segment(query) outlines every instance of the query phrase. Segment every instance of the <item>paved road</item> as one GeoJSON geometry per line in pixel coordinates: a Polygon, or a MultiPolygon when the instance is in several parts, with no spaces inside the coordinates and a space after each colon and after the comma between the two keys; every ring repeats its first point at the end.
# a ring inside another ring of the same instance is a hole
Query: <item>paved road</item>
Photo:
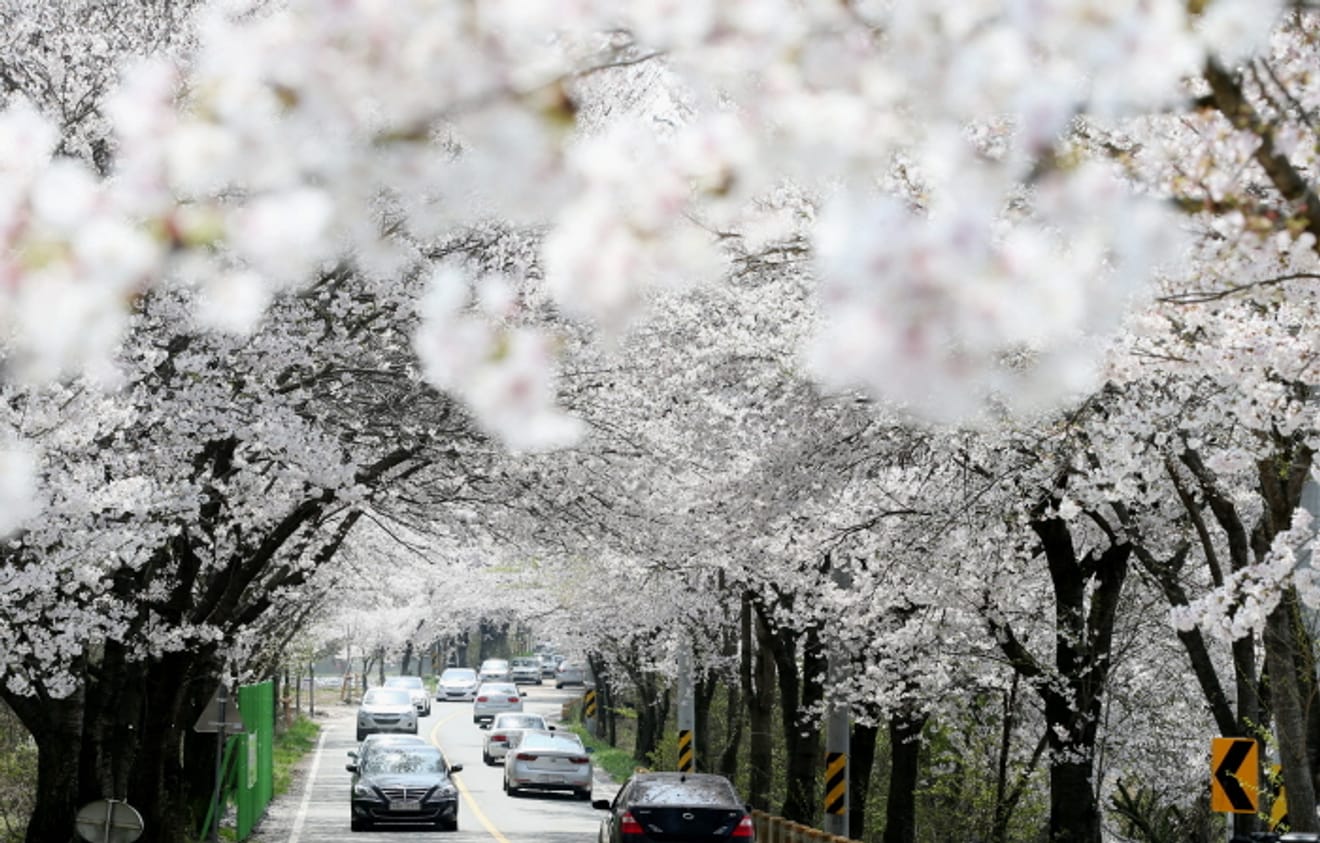
{"type": "MultiPolygon", "coordinates": [[[[443,749],[451,763],[461,763],[465,769],[454,777],[460,789],[459,831],[455,833],[421,829],[397,829],[352,833],[349,824],[349,774],[344,768],[349,750],[355,747],[353,709],[345,709],[323,723],[319,747],[302,762],[302,774],[291,791],[273,804],[251,840],[257,843],[362,843],[402,834],[409,843],[436,841],[452,843],[585,843],[594,842],[602,813],[564,793],[509,798],[501,789],[501,767],[487,767],[481,761],[483,732],[471,722],[471,703],[434,703],[431,716],[422,719],[418,731],[443,749]]],[[[547,686],[526,686],[525,710],[540,713],[557,722],[564,701],[581,693],[580,689],[557,690],[547,686]]],[[[595,798],[611,798],[618,787],[598,772],[594,792],[595,798]]]]}

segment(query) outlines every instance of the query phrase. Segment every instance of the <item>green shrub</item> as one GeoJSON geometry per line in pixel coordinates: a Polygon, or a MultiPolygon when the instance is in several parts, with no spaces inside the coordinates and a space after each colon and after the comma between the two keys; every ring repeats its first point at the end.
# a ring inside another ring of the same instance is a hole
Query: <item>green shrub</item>
{"type": "Polygon", "coordinates": [[[308,752],[315,747],[320,730],[320,726],[308,718],[300,716],[280,735],[276,737],[273,750],[273,789],[276,796],[287,792],[292,782],[292,770],[299,760],[308,752]]]}
{"type": "Polygon", "coordinates": [[[34,808],[37,776],[37,748],[27,731],[7,707],[0,703],[0,843],[18,843],[23,840],[28,818],[34,808]]]}

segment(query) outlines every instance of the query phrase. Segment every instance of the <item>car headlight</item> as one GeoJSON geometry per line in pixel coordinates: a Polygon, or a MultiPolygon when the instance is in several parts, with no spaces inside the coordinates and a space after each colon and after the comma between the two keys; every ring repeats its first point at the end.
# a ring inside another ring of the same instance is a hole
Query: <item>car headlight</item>
{"type": "Polygon", "coordinates": [[[370,722],[369,716],[364,712],[359,712],[358,716],[358,720],[359,724],[366,724],[370,722]]]}
{"type": "Polygon", "coordinates": [[[457,789],[451,785],[441,785],[434,790],[433,794],[433,798],[441,800],[448,800],[457,797],[457,789]]]}
{"type": "Polygon", "coordinates": [[[360,797],[372,799],[380,799],[375,790],[370,785],[363,783],[354,784],[353,791],[354,797],[360,797]]]}

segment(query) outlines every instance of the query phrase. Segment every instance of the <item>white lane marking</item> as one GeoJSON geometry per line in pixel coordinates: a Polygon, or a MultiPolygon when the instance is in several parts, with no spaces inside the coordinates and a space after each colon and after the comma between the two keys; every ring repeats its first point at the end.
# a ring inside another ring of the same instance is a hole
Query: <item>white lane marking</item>
{"type": "Polygon", "coordinates": [[[298,843],[307,815],[313,789],[319,769],[323,747],[330,728],[326,727],[321,730],[311,768],[309,772],[303,796],[288,843],[298,843]]]}

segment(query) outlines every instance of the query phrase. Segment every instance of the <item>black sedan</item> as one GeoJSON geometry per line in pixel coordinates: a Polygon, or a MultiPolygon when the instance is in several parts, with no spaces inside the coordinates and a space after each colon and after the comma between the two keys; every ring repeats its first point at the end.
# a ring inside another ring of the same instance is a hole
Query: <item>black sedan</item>
{"type": "Polygon", "coordinates": [[[718,775],[669,772],[637,773],[626,782],[613,801],[601,800],[593,802],[593,807],[610,812],[602,822],[598,839],[602,843],[645,843],[680,840],[690,843],[721,843],[728,841],[751,843],[755,838],[751,816],[728,779],[718,775]]]}
{"type": "Polygon", "coordinates": [[[397,823],[432,825],[444,830],[458,830],[458,792],[449,775],[461,771],[462,765],[448,765],[442,751],[430,745],[386,745],[377,747],[345,766],[353,775],[351,802],[351,826],[354,831],[367,830],[378,824],[397,823]]]}

